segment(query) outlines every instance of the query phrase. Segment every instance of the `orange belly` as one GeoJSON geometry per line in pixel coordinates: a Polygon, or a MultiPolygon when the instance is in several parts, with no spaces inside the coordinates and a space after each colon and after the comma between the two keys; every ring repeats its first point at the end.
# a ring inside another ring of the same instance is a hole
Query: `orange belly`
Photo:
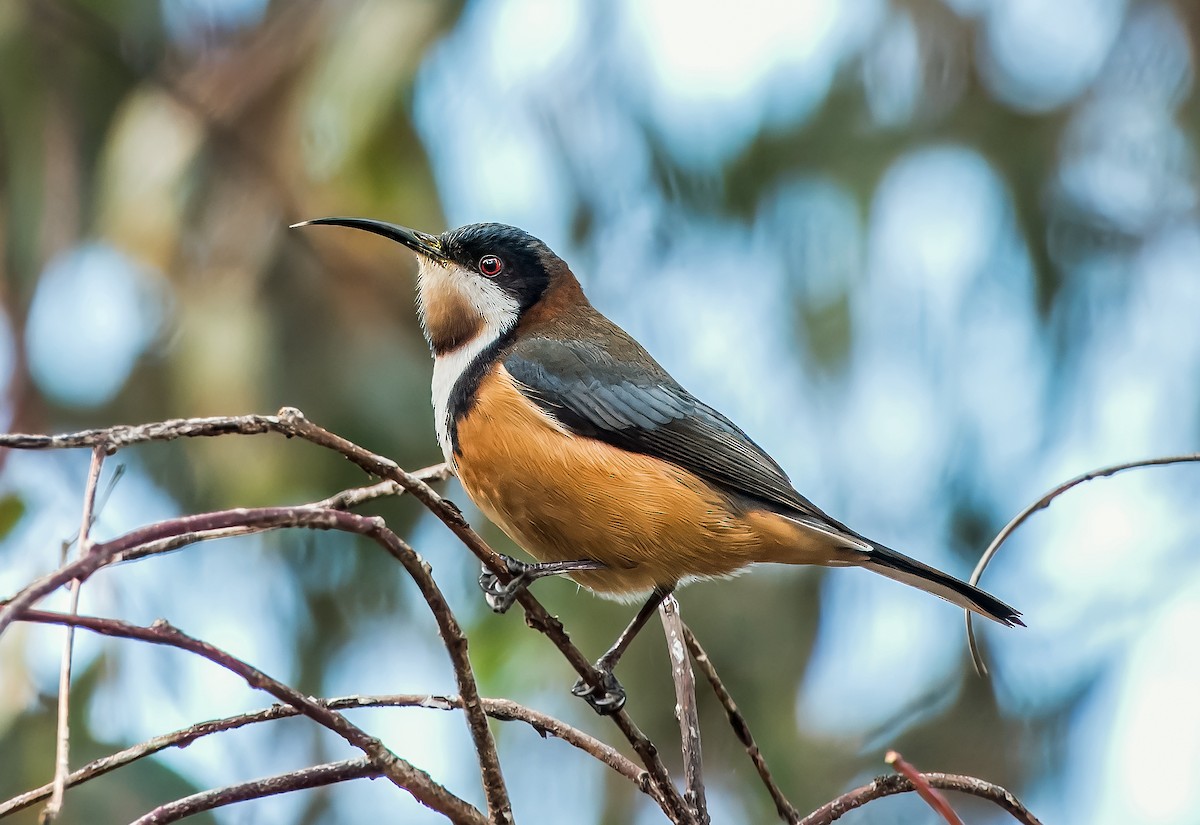
{"type": "Polygon", "coordinates": [[[787,520],[760,512],[744,513],[704,480],[675,465],[647,456],[623,451],[598,440],[573,435],[523,397],[502,366],[498,366],[481,382],[475,404],[457,423],[459,453],[455,456],[457,473],[469,495],[482,511],[520,546],[540,561],[588,559],[606,564],[606,569],[572,574],[574,581],[601,594],[632,597],[661,585],[673,585],[688,577],[725,577],[756,561],[777,560],[780,544],[795,544],[795,530],[775,524],[787,520]]]}

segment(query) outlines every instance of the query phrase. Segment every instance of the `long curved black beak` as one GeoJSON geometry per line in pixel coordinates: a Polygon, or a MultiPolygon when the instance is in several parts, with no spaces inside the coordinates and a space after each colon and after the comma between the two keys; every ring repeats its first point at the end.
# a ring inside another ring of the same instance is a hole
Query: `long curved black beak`
{"type": "Polygon", "coordinates": [[[420,255],[439,261],[448,260],[442,249],[440,239],[436,236],[414,230],[407,227],[371,219],[347,217],[327,217],[292,224],[290,228],[295,228],[312,225],[328,225],[348,227],[376,234],[400,243],[420,255]]]}

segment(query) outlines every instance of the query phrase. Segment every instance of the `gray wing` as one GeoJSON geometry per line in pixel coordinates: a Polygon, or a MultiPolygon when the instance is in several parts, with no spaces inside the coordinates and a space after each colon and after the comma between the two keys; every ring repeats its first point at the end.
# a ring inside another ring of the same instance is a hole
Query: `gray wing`
{"type": "Polygon", "coordinates": [[[721,488],[844,529],[796,491],[780,466],[725,416],[692,396],[646,355],[645,362],[617,358],[594,342],[565,342],[544,338],[533,338],[520,342],[505,357],[504,366],[520,385],[524,394],[573,433],[674,463],[721,488]]]}

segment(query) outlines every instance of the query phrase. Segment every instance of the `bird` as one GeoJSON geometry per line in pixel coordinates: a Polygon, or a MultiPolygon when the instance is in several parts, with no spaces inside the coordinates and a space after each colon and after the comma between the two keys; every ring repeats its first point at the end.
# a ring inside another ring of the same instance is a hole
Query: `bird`
{"type": "Polygon", "coordinates": [[[438,444],[466,492],[483,514],[537,561],[531,564],[505,557],[510,580],[503,582],[486,568],[479,581],[491,608],[502,613],[532,580],[561,574],[599,595],[625,601],[645,600],[631,623],[595,665],[601,679],[571,689],[601,714],[618,712],[627,698],[613,671],[622,653],[664,599],[689,581],[727,577],[760,563],[864,568],[926,592],[1006,626],[1024,625],[1020,613],[989,593],[864,536],[830,516],[795,489],[784,469],[727,417],[686,390],[636,340],[592,306],[568,264],[539,239],[520,229],[499,223],[474,223],[434,235],[376,219],[330,216],[293,225],[343,226],[392,239],[416,254],[418,265],[417,312],[433,356],[432,403],[438,444]]]}

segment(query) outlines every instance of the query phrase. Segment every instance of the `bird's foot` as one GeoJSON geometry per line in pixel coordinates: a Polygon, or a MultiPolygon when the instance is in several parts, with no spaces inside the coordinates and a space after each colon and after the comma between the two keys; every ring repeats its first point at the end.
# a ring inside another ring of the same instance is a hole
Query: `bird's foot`
{"type": "Polygon", "coordinates": [[[512,606],[520,592],[528,587],[535,578],[529,574],[532,566],[506,556],[502,556],[511,577],[507,583],[501,582],[499,576],[484,565],[478,581],[479,585],[484,594],[485,601],[494,612],[503,614],[512,606]]]}
{"type": "Polygon", "coordinates": [[[623,708],[627,698],[625,690],[613,674],[612,670],[597,662],[596,668],[600,677],[597,685],[593,685],[581,678],[571,688],[572,694],[585,700],[597,714],[604,716],[615,714],[623,708]]]}
{"type": "Polygon", "coordinates": [[[520,593],[534,581],[549,576],[568,574],[574,572],[602,569],[606,566],[601,562],[585,559],[527,564],[503,555],[510,579],[507,583],[502,583],[499,577],[485,565],[478,580],[489,607],[497,613],[504,613],[510,608],[520,593]]]}

